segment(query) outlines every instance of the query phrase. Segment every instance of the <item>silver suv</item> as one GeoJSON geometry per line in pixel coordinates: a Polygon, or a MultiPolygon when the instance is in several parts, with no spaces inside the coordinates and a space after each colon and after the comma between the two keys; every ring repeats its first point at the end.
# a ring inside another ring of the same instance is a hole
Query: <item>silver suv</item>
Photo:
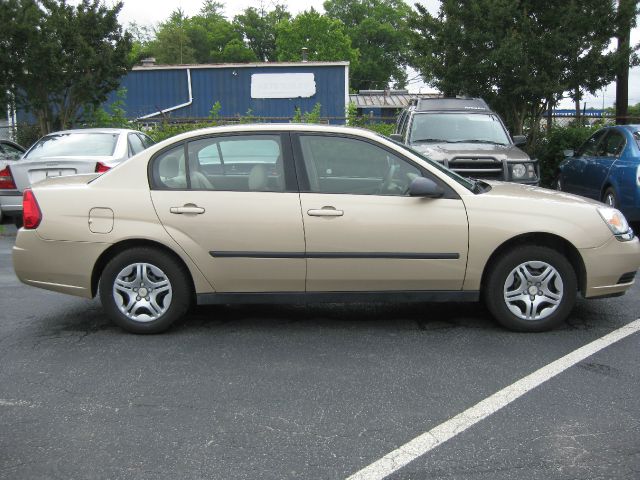
{"type": "Polygon", "coordinates": [[[526,136],[516,136],[511,138],[499,116],[491,110],[483,100],[478,98],[434,98],[432,99],[421,99],[402,111],[398,118],[396,132],[391,137],[395,140],[406,144],[430,158],[441,163],[463,176],[490,180],[508,181],[535,185],[539,184],[539,166],[537,160],[533,160],[517,147],[526,143],[526,136]]]}

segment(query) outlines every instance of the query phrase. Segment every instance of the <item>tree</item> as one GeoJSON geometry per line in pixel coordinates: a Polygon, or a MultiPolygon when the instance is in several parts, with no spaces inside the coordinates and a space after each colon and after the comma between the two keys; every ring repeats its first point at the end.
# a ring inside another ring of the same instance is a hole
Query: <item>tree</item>
{"type": "Polygon", "coordinates": [[[0,62],[0,92],[8,91],[18,107],[22,108],[36,116],[42,135],[54,130],[67,128],[78,119],[83,108],[97,107],[105,101],[109,92],[113,91],[129,67],[128,58],[131,48],[131,38],[118,23],[117,16],[122,7],[122,1],[109,9],[98,0],[84,0],[76,6],[67,5],[64,0],[5,0],[0,5],[0,19],[5,29],[2,36],[3,58],[0,62]]]}
{"type": "Polygon", "coordinates": [[[406,68],[409,55],[408,40],[409,33],[407,19],[412,11],[404,0],[326,0],[324,6],[327,16],[341,21],[345,26],[345,33],[351,38],[352,46],[360,51],[359,60],[351,67],[351,86],[356,89],[385,89],[391,81],[398,87],[404,87],[407,79],[406,68]]]}
{"type": "Polygon", "coordinates": [[[358,57],[358,50],[351,47],[351,39],[346,35],[342,22],[320,14],[312,8],[300,14],[290,21],[284,20],[278,24],[276,44],[277,58],[281,61],[300,61],[302,48],[307,47],[310,60],[327,61],[345,61],[356,62],[358,57]]]}
{"type": "Polygon", "coordinates": [[[271,11],[267,11],[262,4],[258,8],[252,7],[247,8],[240,14],[235,17],[233,22],[235,30],[243,36],[249,47],[260,61],[273,61],[277,60],[276,51],[276,37],[277,25],[284,20],[290,20],[291,16],[284,5],[276,4],[271,11]]]}
{"type": "Polygon", "coordinates": [[[255,61],[256,57],[248,47],[243,43],[241,34],[235,30],[233,25],[222,15],[223,4],[209,0],[204,3],[198,15],[187,17],[180,8],[173,12],[168,20],[160,25],[156,32],[156,39],[152,41],[150,49],[159,63],[170,64],[231,62],[238,62],[255,61]]]}
{"type": "Polygon", "coordinates": [[[191,39],[188,32],[188,20],[181,8],[179,8],[172,12],[168,20],[160,24],[156,32],[156,38],[152,43],[150,49],[157,61],[162,64],[184,64],[195,63],[196,59],[196,51],[192,45],[191,39]]]}
{"type": "Polygon", "coordinates": [[[533,132],[537,129],[542,112],[569,91],[579,99],[582,91],[593,91],[610,80],[612,60],[606,52],[606,46],[613,33],[612,16],[613,0],[572,0],[568,2],[552,2],[533,0],[443,0],[438,17],[431,16],[424,7],[417,5],[418,13],[409,20],[413,29],[412,42],[415,54],[413,62],[427,80],[448,95],[465,94],[484,97],[495,109],[499,111],[516,134],[522,133],[525,117],[530,118],[533,132]]]}

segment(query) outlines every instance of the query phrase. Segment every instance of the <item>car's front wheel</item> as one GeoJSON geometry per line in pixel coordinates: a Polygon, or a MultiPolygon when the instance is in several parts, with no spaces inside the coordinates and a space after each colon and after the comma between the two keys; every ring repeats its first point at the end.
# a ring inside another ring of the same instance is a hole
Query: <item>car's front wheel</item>
{"type": "Polygon", "coordinates": [[[173,257],[159,250],[152,248],[138,247],[123,251],[111,259],[105,267],[100,278],[99,292],[103,307],[110,318],[119,326],[132,333],[158,333],[165,330],[186,313],[192,302],[191,282],[184,267],[173,257]]]}
{"type": "Polygon", "coordinates": [[[577,293],[577,281],[575,271],[566,257],[556,250],[547,247],[531,245],[522,245],[507,252],[494,263],[485,283],[483,294],[486,305],[498,322],[511,330],[533,332],[548,330],[563,322],[568,316],[574,306],[577,293]]]}
{"type": "Polygon", "coordinates": [[[619,203],[615,191],[611,188],[607,188],[603,196],[602,202],[606,204],[613,208],[618,208],[619,203]]]}

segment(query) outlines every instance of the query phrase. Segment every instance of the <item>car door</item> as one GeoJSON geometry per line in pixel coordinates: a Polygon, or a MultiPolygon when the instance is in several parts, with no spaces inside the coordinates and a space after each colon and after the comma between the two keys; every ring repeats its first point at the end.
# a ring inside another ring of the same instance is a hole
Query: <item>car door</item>
{"type": "Polygon", "coordinates": [[[292,162],[289,135],[270,132],[264,134],[254,133],[207,136],[190,140],[163,151],[151,161],[151,196],[159,218],[168,232],[198,266],[217,292],[247,292],[304,291],[305,281],[304,237],[299,198],[292,162]]]}
{"type": "Polygon", "coordinates": [[[302,133],[293,135],[297,170],[301,187],[300,199],[305,229],[307,268],[307,292],[360,291],[460,290],[464,279],[468,244],[468,227],[464,204],[455,192],[438,179],[433,178],[448,191],[443,198],[433,199],[410,197],[407,193],[410,182],[417,176],[429,176],[428,172],[393,150],[376,142],[344,135],[302,133]]]}
{"type": "Polygon", "coordinates": [[[584,195],[597,200],[602,200],[602,189],[612,167],[619,158],[626,144],[625,138],[622,133],[614,129],[609,129],[606,134],[598,144],[595,154],[589,158],[586,163],[583,175],[584,195]]]}
{"type": "Polygon", "coordinates": [[[586,196],[588,191],[585,180],[585,172],[589,163],[592,162],[597,153],[599,144],[606,133],[606,129],[602,129],[593,134],[575,153],[574,157],[569,158],[562,169],[563,190],[580,195],[586,196]]]}

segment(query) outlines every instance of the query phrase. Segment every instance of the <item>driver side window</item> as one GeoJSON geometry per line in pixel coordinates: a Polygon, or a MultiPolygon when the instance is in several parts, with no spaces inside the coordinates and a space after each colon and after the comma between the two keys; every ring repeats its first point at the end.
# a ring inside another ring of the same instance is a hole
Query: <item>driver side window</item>
{"type": "Polygon", "coordinates": [[[300,143],[311,192],[340,194],[381,195],[407,196],[409,186],[415,177],[423,176],[418,168],[382,148],[365,141],[345,137],[312,135],[300,135],[300,143]]]}

